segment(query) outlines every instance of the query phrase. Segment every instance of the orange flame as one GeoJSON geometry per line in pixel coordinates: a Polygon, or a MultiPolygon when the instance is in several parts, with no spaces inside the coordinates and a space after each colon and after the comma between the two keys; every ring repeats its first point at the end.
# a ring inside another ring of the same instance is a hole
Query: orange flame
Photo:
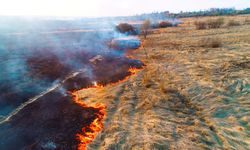
{"type": "MultiPolygon", "coordinates": [[[[78,144],[78,150],[86,150],[87,144],[91,143],[95,138],[97,135],[103,128],[104,127],[103,122],[106,115],[106,106],[103,104],[96,104],[93,106],[89,106],[80,99],[77,93],[77,91],[69,93],[73,96],[72,97],[74,102],[80,106],[85,108],[88,107],[92,107],[100,111],[99,112],[97,115],[97,117],[89,126],[85,127],[82,128],[82,132],[77,134],[76,135],[77,140],[81,143],[78,144]]],[[[128,72],[130,72],[130,75],[134,75],[140,69],[134,68],[129,68],[128,72]]],[[[97,83],[98,82],[93,82],[93,86],[88,88],[103,88],[104,86],[97,83]]],[[[128,75],[125,79],[121,80],[116,83],[112,83],[109,85],[113,85],[124,81],[128,79],[129,77],[128,75]]]]}
{"type": "MultiPolygon", "coordinates": [[[[106,106],[103,104],[96,104],[92,106],[88,106],[82,101],[81,100],[76,92],[72,92],[71,94],[74,102],[82,107],[92,107],[100,111],[98,112],[100,113],[96,114],[97,116],[97,117],[89,126],[85,127],[82,128],[82,132],[77,134],[76,133],[76,137],[79,142],[78,146],[78,150],[86,150],[86,148],[87,144],[91,143],[95,138],[99,132],[103,129],[104,125],[103,126],[103,121],[106,115],[106,106]]],[[[99,87],[98,83],[91,88],[95,88],[99,87]]]]}
{"type": "MultiPolygon", "coordinates": [[[[82,101],[81,100],[78,95],[76,90],[75,92],[70,92],[70,93],[72,96],[74,102],[84,108],[89,107],[95,108],[95,109],[99,110],[99,113],[95,115],[97,115],[97,117],[89,126],[85,127],[82,128],[82,132],[77,134],[76,133],[76,137],[79,142],[78,146],[78,150],[86,150],[87,144],[91,143],[94,140],[97,135],[104,127],[103,121],[106,116],[106,105],[97,103],[93,106],[87,106],[87,104],[82,101]]],[[[135,68],[131,67],[128,69],[128,73],[130,73],[130,75],[123,79],[115,83],[111,83],[108,85],[114,85],[122,82],[128,80],[130,76],[135,74],[140,70],[144,68],[135,68]]],[[[96,82],[93,82],[93,86],[89,88],[103,88],[104,86],[105,85],[101,85],[96,82]]],[[[129,58],[133,59],[133,56],[128,53],[130,52],[128,52],[125,54],[127,58],[129,58]]],[[[144,41],[142,41],[140,48],[143,48],[144,46],[144,41]]],[[[84,88],[87,89],[89,89],[88,88],[84,88]]]]}
{"type": "MultiPolygon", "coordinates": [[[[86,150],[87,144],[91,143],[95,138],[99,132],[103,129],[104,125],[103,124],[104,119],[106,116],[106,107],[104,104],[100,104],[98,103],[92,106],[89,106],[80,99],[77,93],[77,91],[73,92],[69,92],[72,96],[74,102],[84,108],[88,107],[92,107],[100,111],[99,112],[97,115],[97,117],[89,126],[85,127],[82,128],[82,132],[77,134],[76,133],[76,137],[79,142],[78,146],[78,150],[86,150]]],[[[112,83],[108,85],[112,85],[125,81],[132,75],[136,74],[140,69],[131,67],[128,71],[130,74],[131,75],[126,77],[126,78],[115,83],[112,83]]],[[[101,85],[96,82],[93,82],[93,86],[85,89],[94,88],[103,88],[104,86],[105,85],[101,85]]],[[[83,90],[82,88],[81,90],[83,90]]]]}
{"type": "Polygon", "coordinates": [[[140,69],[134,68],[129,68],[129,70],[128,70],[132,75],[137,73],[139,70],[140,69]]]}
{"type": "MultiPolygon", "coordinates": [[[[104,85],[99,84],[95,81],[93,83],[94,86],[92,88],[103,88],[104,87],[104,85]]],[[[91,88],[91,87],[90,88],[91,88]]]]}

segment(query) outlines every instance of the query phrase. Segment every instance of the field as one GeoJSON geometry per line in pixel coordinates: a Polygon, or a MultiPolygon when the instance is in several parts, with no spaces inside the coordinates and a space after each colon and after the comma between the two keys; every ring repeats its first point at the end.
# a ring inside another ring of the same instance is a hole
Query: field
{"type": "Polygon", "coordinates": [[[250,27],[249,20],[250,16],[244,15],[242,16],[235,16],[223,17],[225,21],[236,20],[241,25],[233,26],[227,26],[226,23],[221,28],[213,29],[196,30],[194,24],[195,20],[204,20],[211,19],[211,17],[201,18],[188,18],[182,19],[183,23],[177,27],[153,30],[146,40],[141,37],[143,44],[140,49],[129,52],[127,56],[143,61],[146,65],[143,69],[138,71],[127,80],[104,87],[85,89],[77,92],[79,97],[88,105],[92,105],[98,103],[104,103],[107,107],[107,114],[104,123],[104,127],[92,143],[88,145],[87,149],[134,149],[132,150],[147,149],[250,149],[250,55],[250,27]],[[218,46],[209,46],[211,41],[219,42],[218,46]]]}

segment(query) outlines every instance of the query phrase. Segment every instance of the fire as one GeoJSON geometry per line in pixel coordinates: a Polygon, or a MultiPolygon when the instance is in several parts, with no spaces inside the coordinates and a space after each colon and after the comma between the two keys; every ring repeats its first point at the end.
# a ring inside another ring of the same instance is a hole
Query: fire
{"type": "Polygon", "coordinates": [[[93,83],[94,86],[98,86],[97,82],[95,80],[93,83]]]}
{"type": "MultiPolygon", "coordinates": [[[[99,112],[95,115],[97,115],[97,117],[89,126],[85,127],[83,127],[81,133],[76,134],[76,137],[79,142],[78,146],[78,150],[86,150],[86,146],[94,140],[97,135],[103,128],[104,127],[103,122],[106,115],[106,106],[103,104],[96,104],[92,106],[88,106],[82,101],[81,100],[78,95],[77,92],[72,92],[71,94],[74,102],[82,107],[92,107],[98,110],[99,112]]],[[[101,86],[96,83],[93,88],[99,88],[97,87],[101,86]]]]}
{"type": "Polygon", "coordinates": [[[134,68],[129,68],[129,70],[128,71],[132,74],[136,74],[139,70],[140,69],[134,68]]]}
{"type": "MultiPolygon", "coordinates": [[[[82,134],[78,134],[76,135],[78,140],[79,140],[78,150],[85,150],[87,145],[88,144],[92,142],[95,138],[97,134],[98,133],[102,130],[104,126],[102,122],[103,122],[103,119],[105,115],[105,111],[99,111],[101,112],[98,116],[90,125],[91,126],[89,126],[82,128],[82,134]]],[[[104,109],[106,108],[104,107],[103,107],[104,109]]]]}
{"type": "MultiPolygon", "coordinates": [[[[92,88],[103,88],[104,86],[100,84],[99,84],[95,81],[93,82],[93,87],[92,88]]],[[[91,87],[90,88],[91,88],[91,87]]]]}
{"type": "Polygon", "coordinates": [[[80,144],[78,146],[78,150],[85,150],[87,145],[88,144],[92,142],[96,136],[96,133],[100,132],[103,128],[102,119],[98,118],[94,120],[89,127],[86,127],[82,129],[82,133],[84,134],[78,134],[76,135],[78,140],[80,141],[80,144]]]}
{"type": "MultiPolygon", "coordinates": [[[[76,134],[76,138],[79,142],[78,146],[78,150],[86,150],[87,144],[91,143],[95,138],[100,131],[104,128],[104,124],[103,123],[106,116],[106,105],[98,103],[91,106],[89,106],[81,100],[77,93],[77,91],[69,93],[73,96],[72,97],[74,102],[84,108],[89,107],[90,107],[94,108],[98,110],[98,113],[96,114],[97,118],[88,126],[87,127],[83,127],[81,133],[76,134]]],[[[132,75],[136,74],[140,69],[131,67],[128,71],[129,72],[131,76],[132,75]]],[[[87,89],[92,88],[99,89],[97,88],[102,88],[105,86],[98,84],[95,80],[92,87],[86,88],[87,89]]],[[[115,83],[111,83],[108,85],[113,85],[127,80],[130,76],[127,76],[126,78],[115,83]]],[[[80,89],[83,90],[85,89],[80,89]]]]}

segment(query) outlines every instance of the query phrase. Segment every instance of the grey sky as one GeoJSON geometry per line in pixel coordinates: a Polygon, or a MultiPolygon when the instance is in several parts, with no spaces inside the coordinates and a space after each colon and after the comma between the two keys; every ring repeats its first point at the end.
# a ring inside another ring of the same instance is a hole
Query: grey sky
{"type": "Polygon", "coordinates": [[[153,12],[158,11],[164,11],[168,10],[171,12],[187,11],[198,10],[202,10],[214,7],[219,8],[226,7],[245,8],[250,7],[250,0],[87,0],[89,1],[83,0],[0,0],[0,15],[23,15],[46,16],[90,16],[88,17],[97,16],[116,16],[133,15],[137,14],[153,12]]]}

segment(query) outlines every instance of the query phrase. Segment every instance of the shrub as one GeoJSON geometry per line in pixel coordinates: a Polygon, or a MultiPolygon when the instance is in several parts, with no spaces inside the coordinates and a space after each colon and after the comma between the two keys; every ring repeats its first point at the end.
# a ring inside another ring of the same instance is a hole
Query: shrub
{"type": "Polygon", "coordinates": [[[217,48],[222,46],[222,41],[218,38],[205,38],[200,41],[200,46],[203,47],[213,48],[217,48]]]}
{"type": "Polygon", "coordinates": [[[207,21],[207,24],[208,28],[211,28],[209,29],[214,28],[220,28],[224,23],[224,18],[219,18],[217,19],[212,19],[207,21]]]}
{"type": "Polygon", "coordinates": [[[245,20],[245,24],[250,24],[250,18],[246,18],[245,20]]]}
{"type": "Polygon", "coordinates": [[[240,24],[240,23],[234,20],[229,20],[229,23],[228,21],[227,26],[239,26],[240,24]]]}
{"type": "Polygon", "coordinates": [[[131,34],[136,34],[136,32],[135,28],[131,25],[127,23],[120,23],[120,24],[116,26],[116,30],[120,32],[120,33],[131,34]]]}
{"type": "Polygon", "coordinates": [[[200,30],[208,28],[207,27],[207,26],[206,22],[202,21],[195,21],[194,24],[197,30],[200,30]]]}
{"type": "Polygon", "coordinates": [[[159,28],[161,28],[172,27],[173,25],[171,22],[167,21],[161,21],[159,24],[159,28]]]}

